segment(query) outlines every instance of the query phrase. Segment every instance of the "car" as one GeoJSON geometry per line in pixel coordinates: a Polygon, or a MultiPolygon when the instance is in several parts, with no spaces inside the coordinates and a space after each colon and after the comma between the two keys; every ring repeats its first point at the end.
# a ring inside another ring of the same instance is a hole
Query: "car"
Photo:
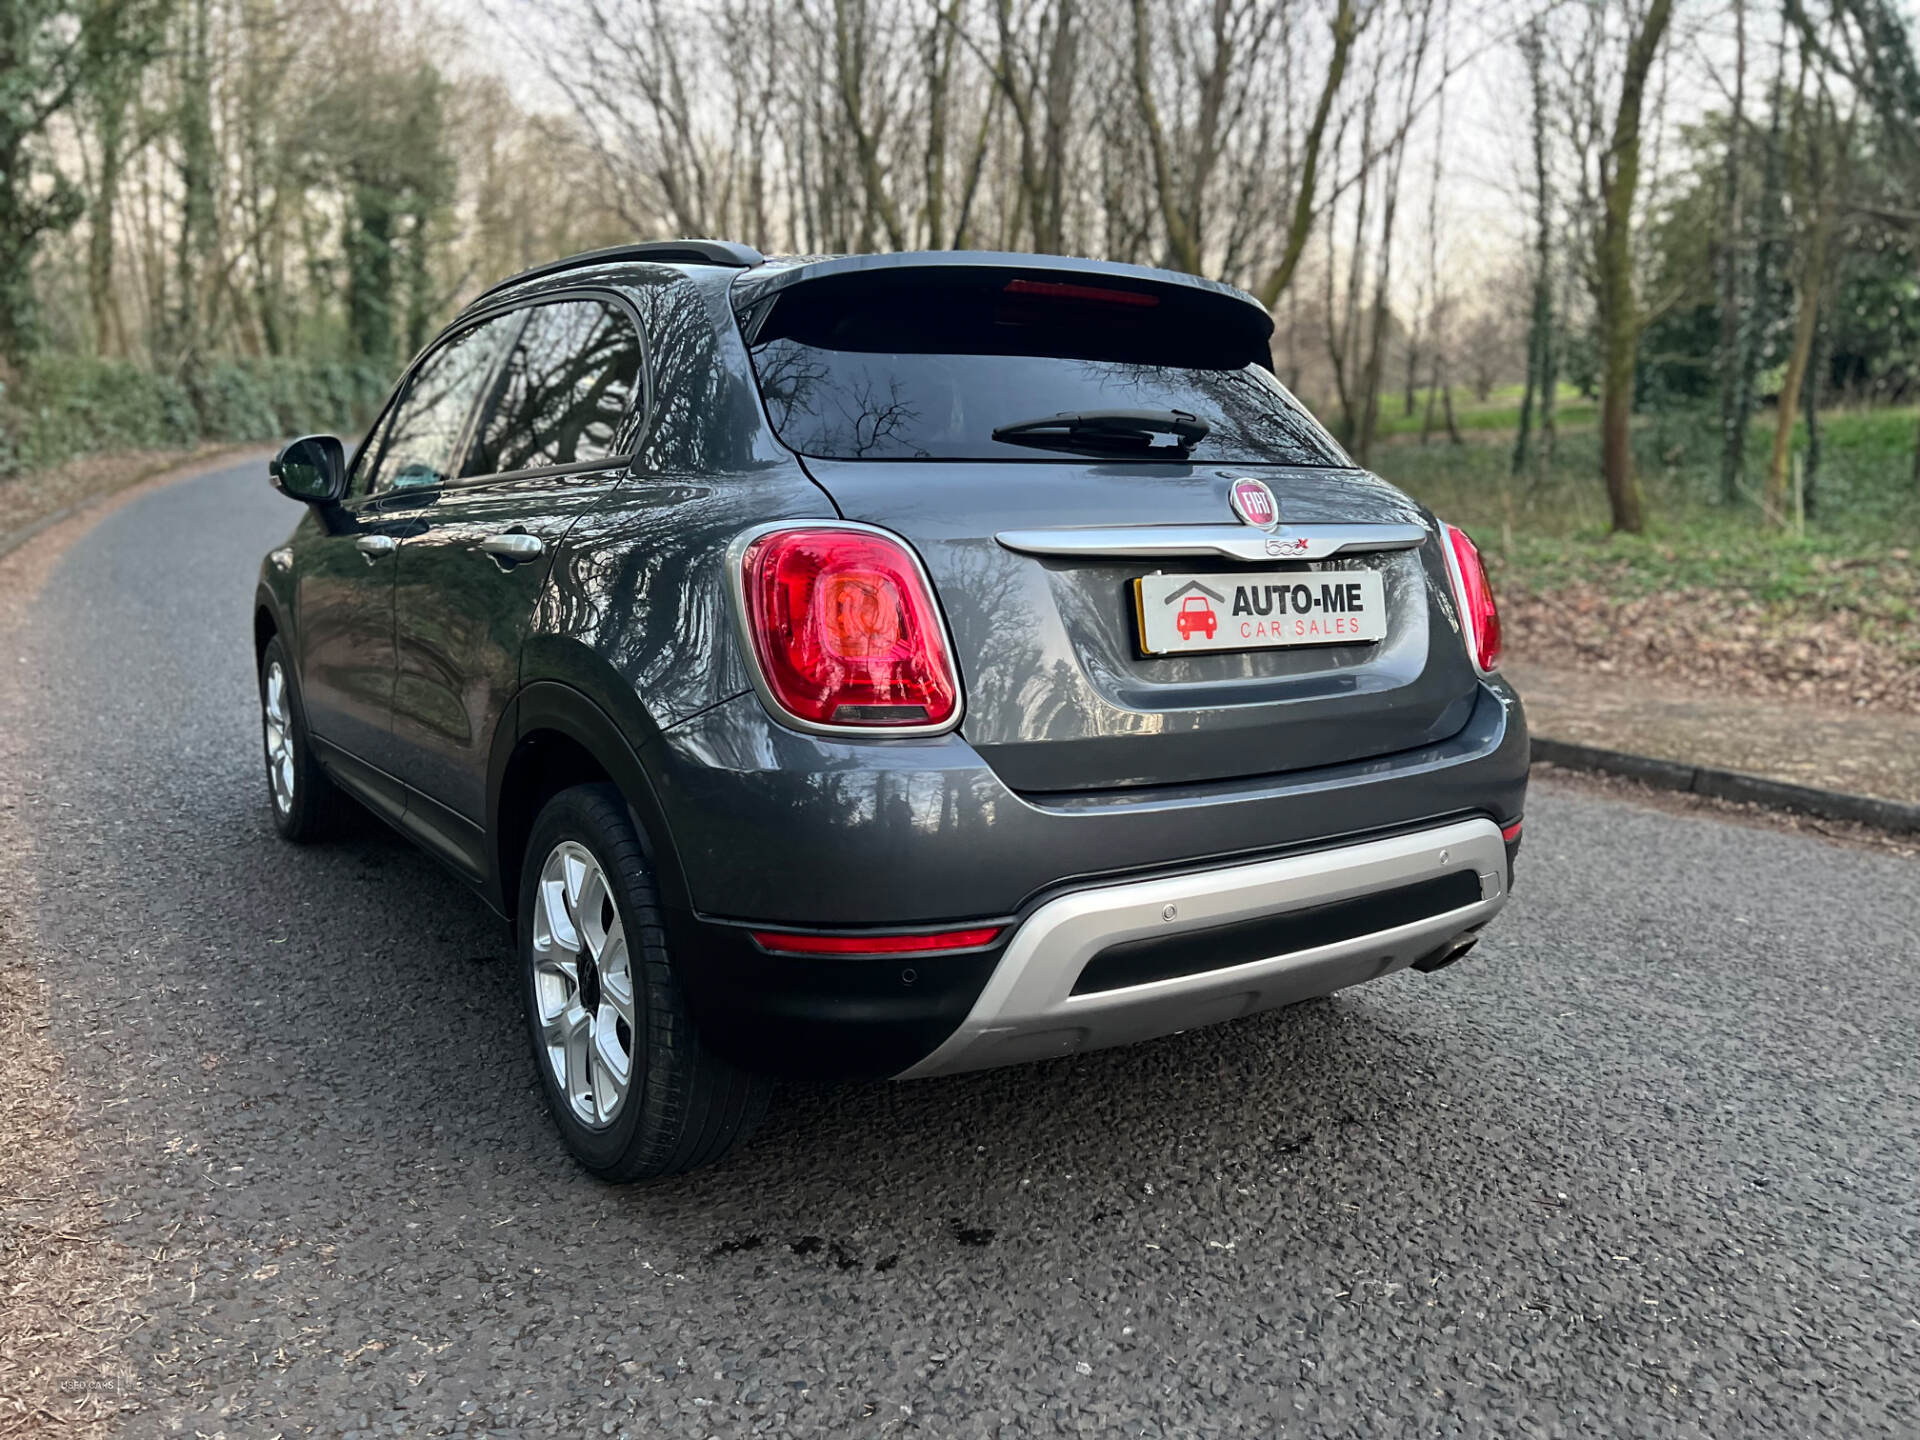
{"type": "Polygon", "coordinates": [[[731,241],[673,241],[597,250],[533,269],[480,293],[411,363],[359,444],[305,435],[279,452],[269,476],[305,513],[262,563],[253,617],[270,816],[290,842],[324,836],[350,800],[417,842],[510,923],[532,1057],[559,1133],[583,1166],[611,1182],[658,1178],[718,1160],[761,1120],[777,1077],[920,1078],[1073,1055],[1270,1010],[1407,968],[1433,972],[1458,960],[1507,901],[1522,822],[1529,748],[1521,703],[1499,672],[1499,613],[1473,541],[1352,460],[1273,374],[1268,312],[1231,286],[1140,266],[1024,254],[918,253],[770,259],[731,241]],[[1198,584],[1219,596],[1221,644],[1174,653],[1172,595],[1198,584]]]}
{"type": "Polygon", "coordinates": [[[1186,597],[1176,618],[1176,628],[1183,639],[1191,639],[1196,632],[1202,632],[1208,640],[1214,639],[1217,631],[1217,615],[1204,597],[1195,595],[1186,597]]]}

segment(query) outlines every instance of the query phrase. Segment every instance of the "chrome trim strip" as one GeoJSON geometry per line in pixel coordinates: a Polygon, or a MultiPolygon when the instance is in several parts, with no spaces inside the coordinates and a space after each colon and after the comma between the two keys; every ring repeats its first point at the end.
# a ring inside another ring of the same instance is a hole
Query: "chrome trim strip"
{"type": "Polygon", "coordinates": [[[1133,558],[1146,560],[1187,556],[1215,556],[1255,562],[1276,559],[1317,560],[1334,555],[1404,550],[1418,547],[1429,538],[1429,530],[1417,524],[1285,524],[1267,529],[1238,525],[1152,525],[1064,528],[999,532],[995,538],[1002,547],[1021,553],[1064,558],[1133,558]]]}
{"type": "Polygon", "coordinates": [[[1506,853],[1497,823],[1482,817],[1381,840],[1167,878],[1078,890],[1043,904],[1019,926],[974,1007],[952,1036],[926,1058],[900,1075],[904,1079],[987,1068],[1149,1038],[1292,1003],[1396,971],[1492,918],[1505,905],[1506,853]],[[1073,994],[1080,972],[1097,954],[1120,942],[1207,928],[1389,890],[1452,873],[1469,866],[1480,878],[1481,901],[1437,916],[1340,942],[1214,970],[1114,989],[1073,994]]]}
{"type": "Polygon", "coordinates": [[[925,562],[913,545],[900,534],[875,525],[837,519],[794,519],[765,522],[740,532],[729,545],[724,558],[736,632],[753,687],[770,716],[782,726],[812,734],[873,739],[922,738],[947,734],[958,728],[965,714],[966,696],[951,630],[925,562]],[[913,561],[938,618],[955,684],[955,710],[947,720],[932,724],[873,726],[837,725],[808,721],[785,709],[775,697],[764,675],[747,611],[743,567],[744,554],[754,541],[766,535],[784,530],[841,530],[879,535],[900,546],[913,561]]]}

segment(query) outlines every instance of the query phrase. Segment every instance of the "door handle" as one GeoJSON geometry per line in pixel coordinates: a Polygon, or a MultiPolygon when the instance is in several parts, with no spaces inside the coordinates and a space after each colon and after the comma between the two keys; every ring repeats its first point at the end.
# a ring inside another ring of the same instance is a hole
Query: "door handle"
{"type": "Polygon", "coordinates": [[[357,550],[371,560],[392,554],[399,544],[393,536],[381,534],[359,536],[355,543],[357,550]]]}
{"type": "Polygon", "coordinates": [[[517,532],[490,535],[479,543],[479,549],[505,562],[516,563],[531,560],[538,557],[543,551],[542,541],[535,535],[517,532]]]}

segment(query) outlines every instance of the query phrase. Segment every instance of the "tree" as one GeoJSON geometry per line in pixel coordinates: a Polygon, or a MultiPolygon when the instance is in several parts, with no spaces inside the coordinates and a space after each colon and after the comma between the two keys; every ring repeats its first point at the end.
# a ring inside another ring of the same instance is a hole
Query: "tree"
{"type": "MultiPolygon", "coordinates": [[[[1908,197],[1920,189],[1920,66],[1909,21],[1892,0],[1828,0],[1829,14],[1825,24],[1814,21],[1803,0],[1783,0],[1786,17],[1798,28],[1804,44],[1835,73],[1845,78],[1874,112],[1887,147],[1888,162],[1904,172],[1908,197]]],[[[1897,218],[1920,234],[1920,212],[1903,207],[1897,218]]],[[[1916,434],[1912,483],[1920,490],[1920,434],[1916,434]]]]}
{"type": "Polygon", "coordinates": [[[1317,182],[1329,117],[1345,78],[1347,66],[1358,38],[1374,12],[1374,5],[1355,0],[1339,0],[1331,25],[1332,50],[1324,73],[1317,103],[1301,146],[1291,209],[1285,229],[1282,253],[1253,292],[1271,310],[1291,284],[1316,222],[1317,182]]]}
{"type": "Polygon", "coordinates": [[[1553,359],[1553,272],[1552,255],[1553,205],[1550,173],[1548,93],[1545,74],[1544,17],[1537,17],[1521,35],[1521,52],[1527,69],[1531,99],[1531,133],[1534,167],[1535,233],[1531,315],[1528,330],[1527,368],[1510,470],[1517,476],[1527,463],[1533,405],[1538,393],[1546,442],[1545,455],[1550,456],[1557,371],[1553,359]]]}
{"type": "Polygon", "coordinates": [[[444,82],[431,63],[400,58],[396,64],[365,63],[336,72],[333,84],[315,93],[308,117],[308,136],[326,174],[341,187],[347,202],[341,249],[345,260],[347,329],[351,354],[385,364],[395,359],[397,339],[412,345],[438,306],[421,290],[430,283],[426,254],[434,215],[451,197],[453,177],[446,125],[444,82]],[[415,298],[409,315],[401,277],[415,298]]]}
{"type": "Polygon", "coordinates": [[[1636,292],[1632,238],[1640,175],[1643,112],[1647,82],[1672,17],[1673,0],[1652,0],[1644,15],[1629,23],[1627,50],[1615,120],[1601,166],[1601,225],[1595,256],[1596,288],[1601,327],[1602,371],[1601,433],[1602,467],[1614,530],[1639,534],[1645,526],[1644,505],[1631,451],[1631,420],[1639,339],[1643,321],[1636,292]]]}
{"type": "Polygon", "coordinates": [[[126,352],[125,324],[113,287],[116,218],[122,177],[131,152],[146,142],[143,134],[129,132],[129,119],[137,102],[142,77],[159,52],[171,0],[129,0],[125,4],[98,12],[98,21],[87,29],[82,81],[77,98],[80,122],[94,133],[95,153],[91,190],[87,204],[89,222],[87,285],[96,352],[103,355],[126,352]]]}
{"type": "Polygon", "coordinates": [[[1728,118],[1722,188],[1719,258],[1720,290],[1719,379],[1722,435],[1721,482],[1723,504],[1734,505],[1739,499],[1748,413],[1747,400],[1741,385],[1747,349],[1750,345],[1750,301],[1744,284],[1746,249],[1744,231],[1743,196],[1744,89],[1747,57],[1745,0],[1733,0],[1735,35],[1734,81],[1728,118]]]}
{"type": "Polygon", "coordinates": [[[1852,120],[1841,121],[1823,83],[1816,75],[1816,91],[1809,106],[1804,95],[1806,79],[1803,57],[1801,95],[1796,101],[1791,140],[1793,183],[1791,187],[1800,231],[1800,263],[1796,279],[1795,323],[1776,413],[1776,425],[1762,505],[1763,516],[1770,524],[1783,525],[1789,520],[1787,499],[1792,433],[1806,383],[1828,277],[1830,244],[1844,197],[1852,139],[1852,120]]]}
{"type": "Polygon", "coordinates": [[[69,109],[85,79],[87,53],[95,30],[116,22],[120,6],[111,0],[91,6],[71,0],[6,0],[0,7],[0,366],[19,366],[34,343],[36,328],[32,268],[42,237],[68,229],[85,210],[83,195],[50,155],[47,132],[52,121],[69,109]]]}
{"type": "MultiPolygon", "coordinates": [[[[1247,0],[1217,0],[1209,8],[1205,23],[1191,28],[1206,39],[1206,52],[1191,59],[1195,98],[1188,124],[1170,136],[1157,98],[1154,56],[1158,50],[1146,0],[1131,0],[1132,76],[1135,98],[1152,162],[1155,201],[1166,237],[1167,262],[1173,267],[1197,274],[1205,272],[1207,202],[1229,136],[1242,125],[1257,96],[1259,54],[1278,31],[1280,7],[1247,0]]],[[[1184,17],[1176,17],[1167,30],[1176,55],[1191,41],[1181,38],[1184,17]]]]}

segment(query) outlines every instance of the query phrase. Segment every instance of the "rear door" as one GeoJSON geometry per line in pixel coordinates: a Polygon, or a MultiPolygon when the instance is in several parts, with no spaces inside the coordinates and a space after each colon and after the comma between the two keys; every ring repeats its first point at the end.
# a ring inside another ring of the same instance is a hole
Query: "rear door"
{"type": "Polygon", "coordinates": [[[495,725],[517,686],[521,646],[555,551],[577,518],[598,506],[629,471],[628,455],[645,401],[642,345],[634,315],[612,298],[575,295],[541,303],[498,321],[514,334],[454,476],[420,493],[412,513],[415,525],[400,554],[395,606],[397,674],[394,696],[393,745],[398,776],[432,805],[414,807],[417,826],[459,852],[485,820],[487,766],[495,725]]]}
{"type": "Polygon", "coordinates": [[[1353,464],[1265,368],[1269,318],[1246,298],[1107,268],[1088,278],[958,264],[798,281],[749,316],[750,341],[771,421],[846,516],[901,533],[924,557],[953,633],[967,698],[962,732],[1013,788],[1027,792],[1190,783],[1306,769],[1403,751],[1455,734],[1466,722],[1477,693],[1431,518],[1401,493],[1353,464]],[[1040,448],[994,432],[1051,416],[1147,413],[1197,415],[1210,431],[1186,453],[1160,438],[1053,439],[1040,448]],[[1152,654],[1141,609],[1197,596],[1211,612],[1154,629],[1215,647],[1152,654]],[[1321,601],[1358,595],[1385,611],[1348,639],[1321,601]],[[1251,523],[1232,503],[1237,484],[1257,480],[1279,509],[1267,524],[1251,523]],[[1269,644],[1289,614],[1303,633],[1269,644]]]}

